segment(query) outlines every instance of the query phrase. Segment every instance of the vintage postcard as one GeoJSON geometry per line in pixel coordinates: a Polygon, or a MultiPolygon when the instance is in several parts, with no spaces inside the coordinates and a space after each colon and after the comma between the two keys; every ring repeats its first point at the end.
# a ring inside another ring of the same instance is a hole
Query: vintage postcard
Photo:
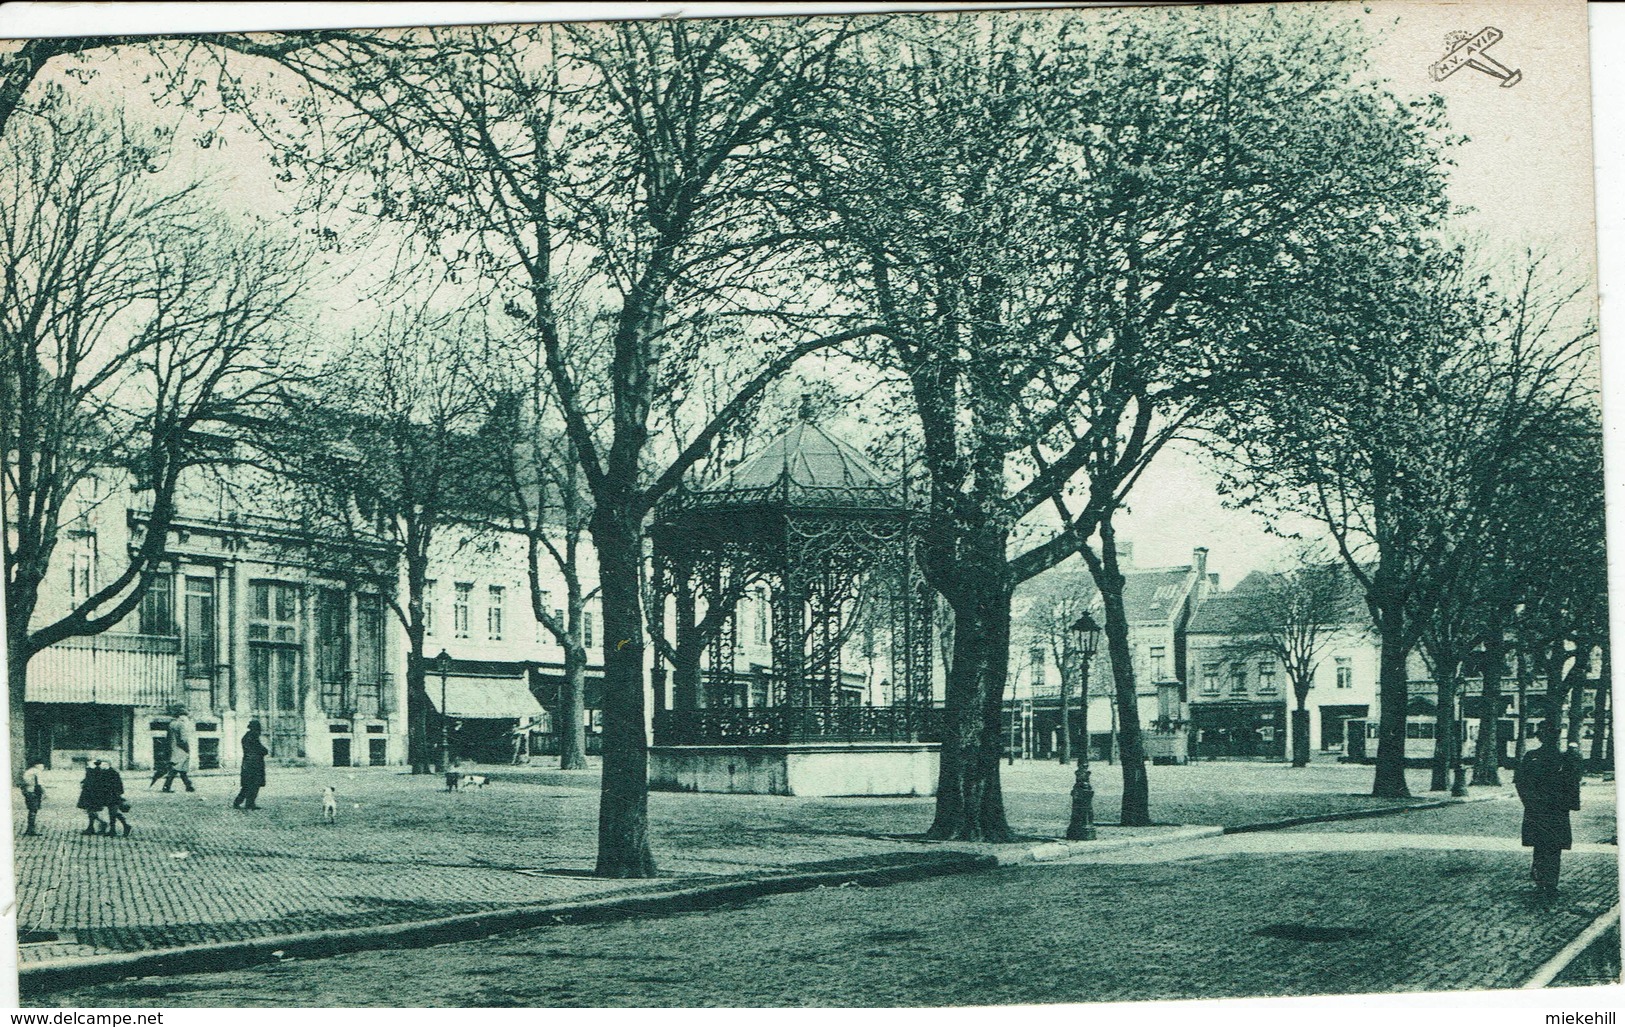
{"type": "Polygon", "coordinates": [[[998,7],[487,5],[146,8],[147,23],[95,4],[59,26],[0,20],[0,369],[13,912],[12,1002],[85,1024],[264,1009],[955,1007],[1109,1004],[1114,1016],[1372,1017],[1454,1011],[1492,1022],[1609,1023],[1620,996],[1619,886],[1591,70],[1583,2],[1374,2],[998,7]]]}

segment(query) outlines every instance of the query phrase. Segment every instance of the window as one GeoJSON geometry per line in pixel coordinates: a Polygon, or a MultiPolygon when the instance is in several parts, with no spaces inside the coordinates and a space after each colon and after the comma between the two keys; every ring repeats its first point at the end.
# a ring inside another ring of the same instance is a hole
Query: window
{"type": "Polygon", "coordinates": [[[436,619],[435,592],[437,581],[433,580],[426,580],[423,587],[422,602],[422,615],[426,637],[434,637],[436,633],[436,619]]]}
{"type": "Polygon", "coordinates": [[[1046,685],[1046,669],[1044,659],[1044,651],[1041,647],[1035,646],[1029,649],[1029,658],[1032,687],[1036,689],[1046,685]]]}
{"type": "Polygon", "coordinates": [[[582,633],[583,645],[590,650],[594,645],[594,620],[593,616],[589,611],[583,614],[583,624],[582,633]]]}
{"type": "Polygon", "coordinates": [[[152,580],[139,606],[139,629],[140,634],[171,636],[175,634],[175,624],[173,594],[173,578],[168,572],[159,572],[152,580]]]}
{"type": "Polygon", "coordinates": [[[1150,674],[1153,682],[1159,682],[1167,679],[1166,657],[1166,647],[1153,647],[1150,651],[1150,674]]]}
{"type": "Polygon", "coordinates": [[[216,650],[216,623],[215,580],[209,577],[189,576],[185,579],[185,662],[190,673],[197,677],[210,673],[217,661],[216,650]]]}
{"type": "Polygon", "coordinates": [[[91,533],[80,533],[73,537],[70,549],[69,572],[69,593],[71,602],[76,606],[90,597],[96,577],[95,567],[97,554],[97,543],[95,535],[91,533]]]}
{"type": "Polygon", "coordinates": [[[1336,667],[1336,688],[1341,689],[1349,689],[1353,687],[1353,676],[1351,659],[1344,657],[1336,657],[1335,661],[1336,667]]]}
{"type": "Polygon", "coordinates": [[[1243,695],[1247,693],[1246,667],[1244,663],[1238,661],[1231,666],[1231,694],[1236,695],[1243,695]]]}
{"type": "Polygon", "coordinates": [[[356,671],[358,680],[365,686],[371,687],[381,681],[383,670],[383,635],[382,614],[379,597],[375,595],[360,595],[357,600],[356,653],[356,671]]]}
{"type": "Polygon", "coordinates": [[[299,710],[299,683],[300,637],[299,614],[300,594],[298,586],[279,582],[258,581],[250,583],[249,636],[249,676],[255,709],[263,711],[277,710],[291,712],[299,710]]]}
{"type": "MultiPolygon", "coordinates": [[[[349,595],[342,590],[335,588],[320,588],[315,594],[316,665],[318,681],[325,686],[334,686],[323,691],[340,691],[335,687],[342,683],[349,668],[349,595]]],[[[330,713],[338,706],[329,706],[330,713]]]]}
{"type": "Polygon", "coordinates": [[[1260,661],[1257,666],[1258,690],[1261,694],[1274,694],[1276,690],[1275,672],[1276,668],[1273,661],[1260,661]]]}
{"type": "Polygon", "coordinates": [[[504,632],[504,600],[505,588],[493,585],[488,587],[487,631],[489,640],[502,640],[504,632]]]}
{"type": "Polygon", "coordinates": [[[1201,692],[1206,695],[1217,695],[1220,691],[1220,665],[1216,663],[1207,663],[1202,666],[1202,675],[1201,692]]]}
{"type": "Polygon", "coordinates": [[[457,583],[455,587],[454,606],[454,638],[470,638],[470,604],[473,584],[467,583],[457,583]]]}

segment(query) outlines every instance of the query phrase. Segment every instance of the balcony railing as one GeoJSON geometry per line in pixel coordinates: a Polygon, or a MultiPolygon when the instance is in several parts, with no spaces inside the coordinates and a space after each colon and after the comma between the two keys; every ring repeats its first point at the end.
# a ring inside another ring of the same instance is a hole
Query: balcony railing
{"type": "Polygon", "coordinates": [[[787,706],[738,709],[660,710],[655,714],[654,739],[657,745],[774,745],[817,742],[833,743],[882,742],[938,742],[941,738],[941,710],[934,707],[787,706]]]}
{"type": "Polygon", "coordinates": [[[34,657],[28,668],[26,699],[31,702],[83,703],[156,707],[183,701],[184,695],[181,684],[179,642],[177,637],[125,634],[109,632],[94,636],[69,638],[45,648],[34,657]]]}

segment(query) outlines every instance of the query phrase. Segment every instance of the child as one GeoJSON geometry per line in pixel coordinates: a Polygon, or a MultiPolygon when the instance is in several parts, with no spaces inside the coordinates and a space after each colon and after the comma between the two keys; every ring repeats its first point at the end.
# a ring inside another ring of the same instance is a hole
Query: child
{"type": "Polygon", "coordinates": [[[113,836],[115,822],[123,826],[123,836],[128,837],[131,832],[131,825],[123,814],[128,807],[124,800],[124,784],[118,771],[105,761],[98,761],[103,773],[104,793],[108,815],[107,833],[109,837],[113,836]]]}
{"type": "Polygon", "coordinates": [[[98,834],[104,826],[98,813],[107,805],[106,797],[105,777],[101,769],[102,761],[96,760],[88,764],[76,806],[87,813],[88,818],[87,827],[81,832],[84,836],[98,834]]]}
{"type": "Polygon", "coordinates": [[[21,790],[27,811],[27,825],[23,835],[28,836],[37,836],[36,817],[42,805],[44,794],[41,775],[45,769],[42,762],[35,762],[26,769],[22,776],[21,790]]]}

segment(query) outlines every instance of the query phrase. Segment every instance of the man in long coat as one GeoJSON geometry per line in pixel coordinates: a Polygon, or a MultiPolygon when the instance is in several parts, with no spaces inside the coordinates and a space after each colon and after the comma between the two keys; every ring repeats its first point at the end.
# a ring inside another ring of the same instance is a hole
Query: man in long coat
{"type": "Polygon", "coordinates": [[[268,750],[261,740],[262,726],[260,720],[249,720],[247,732],[243,735],[240,777],[240,790],[233,802],[233,808],[258,809],[257,798],[259,792],[266,782],[266,771],[265,758],[268,754],[268,750]]]}
{"type": "Polygon", "coordinates": [[[1523,805],[1522,844],[1533,849],[1532,876],[1540,893],[1548,897],[1556,893],[1562,851],[1573,847],[1569,812],[1579,809],[1580,769],[1576,758],[1560,751],[1556,730],[1549,721],[1541,735],[1541,744],[1524,755],[1515,771],[1515,786],[1523,805]]]}
{"type": "Polygon", "coordinates": [[[178,775],[189,793],[195,789],[189,778],[189,773],[192,768],[192,752],[195,741],[195,733],[188,714],[184,709],[176,709],[167,728],[171,756],[163,791],[170,792],[175,779],[178,775]]]}

